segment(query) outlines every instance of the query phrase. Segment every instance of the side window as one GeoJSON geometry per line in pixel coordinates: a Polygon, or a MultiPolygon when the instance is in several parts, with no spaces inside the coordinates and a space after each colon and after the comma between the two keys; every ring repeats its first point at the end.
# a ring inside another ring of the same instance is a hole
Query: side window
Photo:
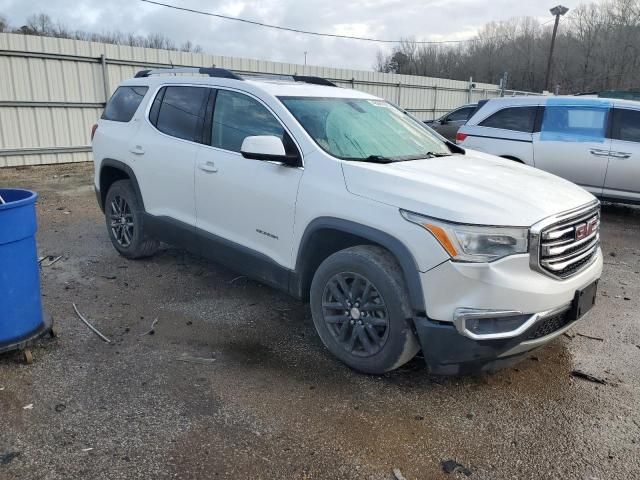
{"type": "Polygon", "coordinates": [[[175,137],[192,141],[200,141],[200,128],[204,115],[205,105],[210,89],[201,87],[179,86],[169,86],[163,88],[156,97],[150,113],[150,119],[153,123],[157,115],[156,128],[162,132],[175,137]]]}
{"type": "Polygon", "coordinates": [[[465,121],[469,118],[471,113],[475,110],[475,107],[469,107],[465,108],[462,108],[453,112],[446,117],[446,120],[450,122],[453,121],[465,121]]]}
{"type": "Polygon", "coordinates": [[[615,139],[640,143],[640,110],[636,110],[616,108],[613,111],[612,138],[615,139]]]}
{"type": "Polygon", "coordinates": [[[249,136],[268,135],[276,136],[282,139],[286,147],[288,143],[288,136],[280,123],[264,106],[254,99],[244,94],[225,90],[218,90],[215,103],[212,126],[212,146],[240,153],[241,146],[244,139],[249,136]]]}
{"type": "Polygon", "coordinates": [[[133,86],[123,86],[117,88],[113,95],[109,100],[101,117],[102,119],[121,122],[129,122],[132,118],[148,89],[148,87],[144,86],[137,87],[133,86]]]}
{"type": "Polygon", "coordinates": [[[508,130],[531,133],[534,129],[537,107],[535,106],[528,106],[526,107],[509,107],[498,111],[484,120],[479,125],[481,126],[508,130]]]}
{"type": "Polygon", "coordinates": [[[544,114],[541,131],[543,136],[547,136],[551,139],[555,136],[561,135],[564,140],[604,140],[607,120],[608,108],[599,106],[579,106],[547,105],[544,114]]]}

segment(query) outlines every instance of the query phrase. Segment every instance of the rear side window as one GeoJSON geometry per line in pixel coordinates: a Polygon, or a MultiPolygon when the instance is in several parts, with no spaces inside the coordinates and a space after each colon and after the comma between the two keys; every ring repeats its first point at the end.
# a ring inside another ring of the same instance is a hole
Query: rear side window
{"type": "Polygon", "coordinates": [[[527,107],[509,107],[498,111],[484,120],[479,125],[481,126],[529,133],[533,132],[535,123],[537,108],[536,106],[529,106],[527,107]]]}
{"type": "Polygon", "coordinates": [[[640,110],[635,110],[615,108],[613,111],[612,134],[613,139],[621,140],[640,143],[640,110]]]}
{"type": "Polygon", "coordinates": [[[264,106],[254,99],[246,95],[231,91],[219,90],[215,102],[212,126],[212,146],[240,153],[241,146],[245,138],[249,136],[271,135],[281,138],[286,145],[284,128],[264,106]]]}
{"type": "Polygon", "coordinates": [[[475,111],[475,107],[467,107],[455,111],[449,114],[446,118],[447,121],[464,121],[468,120],[472,112],[475,111]]]}
{"type": "Polygon", "coordinates": [[[605,132],[607,121],[608,108],[600,106],[552,105],[547,105],[544,114],[541,131],[542,138],[551,139],[558,137],[559,140],[573,141],[598,140],[603,141],[605,137],[605,132]]]}
{"type": "Polygon", "coordinates": [[[175,137],[191,141],[199,142],[201,128],[206,102],[210,89],[201,87],[177,86],[163,88],[157,95],[150,112],[150,121],[162,132],[175,137]]]}
{"type": "Polygon", "coordinates": [[[122,122],[129,122],[132,118],[148,89],[146,86],[123,86],[117,88],[107,104],[101,118],[107,120],[122,122]]]}

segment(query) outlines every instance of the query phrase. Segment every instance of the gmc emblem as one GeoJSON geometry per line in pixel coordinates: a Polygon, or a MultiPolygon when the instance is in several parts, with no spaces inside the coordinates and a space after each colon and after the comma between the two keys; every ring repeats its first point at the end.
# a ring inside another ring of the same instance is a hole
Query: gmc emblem
{"type": "Polygon", "coordinates": [[[597,230],[599,222],[598,217],[596,216],[584,223],[580,224],[575,227],[575,240],[578,241],[583,239],[589,236],[597,230]]]}

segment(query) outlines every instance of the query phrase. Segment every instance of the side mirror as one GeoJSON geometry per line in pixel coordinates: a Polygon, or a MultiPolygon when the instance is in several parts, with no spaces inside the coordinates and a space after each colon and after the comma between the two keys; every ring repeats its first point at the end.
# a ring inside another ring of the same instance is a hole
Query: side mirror
{"type": "Polygon", "coordinates": [[[284,144],[280,138],[275,136],[249,136],[245,138],[242,144],[240,152],[244,158],[250,159],[281,162],[288,165],[293,163],[291,158],[286,155],[284,144]]]}
{"type": "Polygon", "coordinates": [[[442,125],[445,125],[449,123],[448,117],[447,119],[446,117],[440,120],[439,119],[439,123],[442,125]]]}

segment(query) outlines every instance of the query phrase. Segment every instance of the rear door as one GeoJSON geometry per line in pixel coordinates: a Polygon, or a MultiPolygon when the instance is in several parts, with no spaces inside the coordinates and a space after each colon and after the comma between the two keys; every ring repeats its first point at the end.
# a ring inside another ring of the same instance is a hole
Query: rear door
{"type": "Polygon", "coordinates": [[[611,123],[611,146],[603,193],[604,197],[617,198],[627,200],[640,201],[640,108],[633,108],[626,105],[613,107],[611,123]]]}
{"type": "Polygon", "coordinates": [[[546,105],[540,131],[534,134],[533,141],[535,166],[571,181],[598,196],[602,194],[609,157],[611,142],[606,135],[610,103],[597,100],[586,102],[576,102],[570,99],[549,99],[546,105]]]}
{"type": "Polygon", "coordinates": [[[195,227],[195,208],[194,179],[195,159],[201,138],[204,110],[210,89],[202,86],[170,85],[159,89],[150,108],[147,121],[143,123],[132,147],[132,151],[136,157],[135,170],[147,212],[152,215],[176,220],[183,226],[195,227]]]}

